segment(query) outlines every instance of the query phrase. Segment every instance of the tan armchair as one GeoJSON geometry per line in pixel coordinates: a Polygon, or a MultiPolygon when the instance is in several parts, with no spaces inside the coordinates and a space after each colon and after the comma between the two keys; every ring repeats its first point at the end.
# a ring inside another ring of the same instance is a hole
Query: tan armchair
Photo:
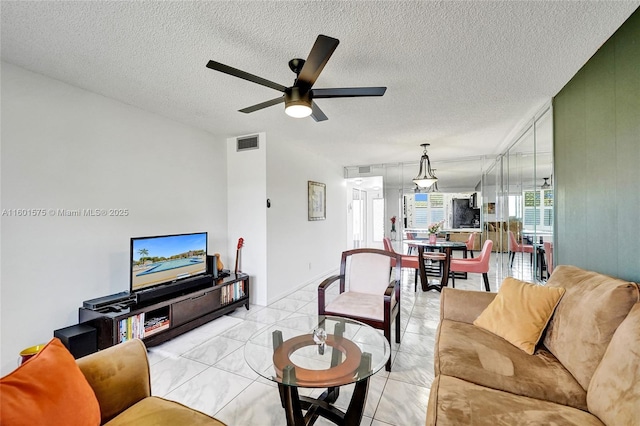
{"type": "Polygon", "coordinates": [[[111,426],[124,425],[159,425],[220,426],[225,424],[210,416],[173,401],[151,396],[150,383],[150,372],[146,349],[141,340],[134,339],[76,360],[77,364],[97,397],[101,414],[101,423],[111,426]]]}
{"type": "MultiPolygon", "coordinates": [[[[329,277],[318,286],[318,314],[344,317],[354,319],[384,331],[384,335],[391,346],[391,323],[395,320],[395,331],[396,343],[400,343],[400,293],[402,256],[398,254],[382,250],[365,248],[346,251],[342,253],[340,275],[329,277]],[[327,291],[334,282],[339,282],[339,295],[325,305],[327,291]],[[395,265],[395,279],[389,281],[389,272],[391,265],[395,265]]],[[[385,370],[390,371],[392,360],[388,359],[385,370]]]]}

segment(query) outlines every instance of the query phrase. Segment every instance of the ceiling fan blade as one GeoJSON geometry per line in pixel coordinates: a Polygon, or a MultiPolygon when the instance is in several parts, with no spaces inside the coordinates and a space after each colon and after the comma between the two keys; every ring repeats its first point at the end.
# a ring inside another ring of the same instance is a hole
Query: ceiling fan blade
{"type": "Polygon", "coordinates": [[[215,61],[210,60],[206,66],[211,69],[233,76],[271,88],[283,92],[286,90],[286,87],[277,83],[268,80],[238,69],[229,66],[215,61]]]}
{"type": "Polygon", "coordinates": [[[316,40],[298,76],[296,85],[308,91],[313,85],[331,56],[339,44],[340,40],[323,35],[319,35],[316,40]]]}
{"type": "Polygon", "coordinates": [[[360,97],[383,96],[386,90],[386,87],[358,87],[354,88],[330,88],[312,89],[312,98],[335,98],[356,97],[360,97]]]}
{"type": "Polygon", "coordinates": [[[254,112],[277,104],[284,102],[284,95],[277,98],[267,101],[239,110],[239,112],[248,113],[254,112]]]}
{"type": "Polygon", "coordinates": [[[312,102],[312,112],[311,116],[316,122],[329,120],[328,119],[328,118],[315,102],[312,102]]]}

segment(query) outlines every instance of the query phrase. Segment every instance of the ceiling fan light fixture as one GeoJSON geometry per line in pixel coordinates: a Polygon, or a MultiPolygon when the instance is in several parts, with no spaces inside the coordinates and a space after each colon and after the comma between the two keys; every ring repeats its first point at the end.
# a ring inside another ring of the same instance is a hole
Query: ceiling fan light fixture
{"type": "Polygon", "coordinates": [[[290,87],[285,93],[285,113],[290,116],[296,118],[301,118],[308,117],[312,112],[310,91],[303,92],[297,87],[290,87]]]}
{"type": "Polygon", "coordinates": [[[436,183],[438,179],[431,168],[430,160],[427,152],[427,148],[431,144],[426,143],[419,145],[424,148],[424,151],[420,161],[419,170],[418,175],[412,180],[415,184],[422,188],[427,188],[431,186],[436,183]]]}
{"type": "Polygon", "coordinates": [[[541,185],[541,189],[549,189],[551,188],[551,184],[549,184],[548,180],[551,178],[543,178],[544,180],[544,182],[542,186],[541,185]]]}

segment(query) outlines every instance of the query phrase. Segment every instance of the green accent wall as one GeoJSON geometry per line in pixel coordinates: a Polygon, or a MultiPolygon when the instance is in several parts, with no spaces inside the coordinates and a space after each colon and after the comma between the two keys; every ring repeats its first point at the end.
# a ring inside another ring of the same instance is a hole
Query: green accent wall
{"type": "Polygon", "coordinates": [[[556,264],[569,264],[630,280],[640,282],[640,7],[597,52],[558,94],[553,101],[554,125],[554,181],[556,193],[555,250],[556,264]]]}

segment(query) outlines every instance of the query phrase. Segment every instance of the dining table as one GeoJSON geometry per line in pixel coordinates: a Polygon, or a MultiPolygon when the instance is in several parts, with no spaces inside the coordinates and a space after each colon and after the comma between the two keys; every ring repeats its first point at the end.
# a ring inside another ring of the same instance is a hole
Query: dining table
{"type": "Polygon", "coordinates": [[[447,286],[450,272],[450,263],[452,250],[466,247],[465,242],[455,242],[439,240],[435,242],[431,242],[428,240],[405,240],[404,243],[417,246],[418,250],[418,259],[423,259],[419,264],[419,270],[421,285],[423,291],[435,290],[441,293],[442,287],[447,286]],[[439,284],[432,284],[428,281],[424,255],[425,251],[425,248],[434,249],[439,251],[445,254],[445,258],[443,261],[442,274],[439,284]]]}

